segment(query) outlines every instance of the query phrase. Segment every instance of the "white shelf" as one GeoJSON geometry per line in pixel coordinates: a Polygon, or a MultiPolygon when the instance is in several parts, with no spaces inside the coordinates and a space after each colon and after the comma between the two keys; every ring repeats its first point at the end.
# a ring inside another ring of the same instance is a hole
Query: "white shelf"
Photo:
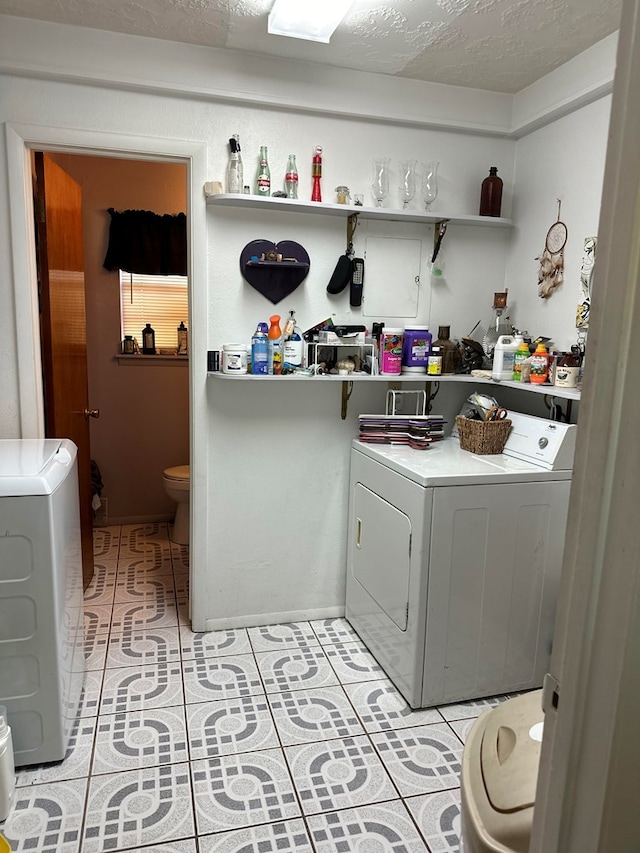
{"type": "Polygon", "coordinates": [[[312,202],[274,197],[265,198],[247,194],[219,194],[206,197],[207,205],[215,207],[231,207],[280,210],[290,213],[304,213],[347,217],[352,214],[359,214],[363,219],[423,223],[438,223],[444,221],[457,224],[487,227],[510,228],[513,224],[511,220],[499,217],[489,217],[474,215],[450,215],[439,211],[425,212],[410,210],[312,202]]]}
{"type": "Polygon", "coordinates": [[[508,381],[500,382],[488,378],[471,376],[467,374],[431,376],[425,374],[421,376],[393,375],[388,374],[371,376],[367,374],[352,374],[347,376],[337,375],[298,375],[294,374],[282,376],[274,375],[232,375],[219,372],[209,372],[208,376],[217,379],[236,381],[277,381],[283,383],[289,381],[335,382],[358,382],[415,383],[436,382],[452,383],[483,384],[512,388],[516,390],[573,400],[580,400],[580,390],[560,387],[546,384],[540,385],[508,381]]]}

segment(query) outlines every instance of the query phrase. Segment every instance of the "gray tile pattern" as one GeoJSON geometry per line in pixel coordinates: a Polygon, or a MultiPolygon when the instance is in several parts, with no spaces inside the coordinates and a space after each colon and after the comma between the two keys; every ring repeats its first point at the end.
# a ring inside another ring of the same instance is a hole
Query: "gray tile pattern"
{"type": "Polygon", "coordinates": [[[285,748],[291,771],[300,799],[304,813],[308,815],[372,803],[397,798],[397,792],[368,738],[364,736],[320,742],[285,748]]]}
{"type": "Polygon", "coordinates": [[[427,843],[431,853],[459,853],[460,849],[461,830],[460,817],[460,793],[459,788],[438,793],[406,798],[405,803],[427,843]]]}
{"type": "Polygon", "coordinates": [[[389,802],[309,817],[308,822],[317,853],[342,853],[342,851],[376,851],[392,853],[429,853],[429,848],[425,845],[401,801],[395,800],[389,802]]]}
{"type": "Polygon", "coordinates": [[[87,672],[78,715],[65,761],[18,770],[14,805],[1,830],[15,851],[34,853],[334,853],[452,853],[460,848],[459,768],[463,740],[477,716],[505,696],[412,712],[363,646],[346,619],[338,618],[193,634],[188,617],[189,548],[169,542],[167,524],[101,528],[94,533],[96,572],[85,598],[87,672]]]}

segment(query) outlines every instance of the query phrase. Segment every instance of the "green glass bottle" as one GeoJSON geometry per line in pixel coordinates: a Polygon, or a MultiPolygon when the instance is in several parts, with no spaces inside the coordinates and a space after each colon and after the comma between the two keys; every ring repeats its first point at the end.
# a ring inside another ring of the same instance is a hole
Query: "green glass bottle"
{"type": "Polygon", "coordinates": [[[267,146],[261,146],[260,151],[260,158],[258,170],[256,178],[256,195],[264,197],[269,197],[271,184],[270,173],[267,156],[267,146]]]}

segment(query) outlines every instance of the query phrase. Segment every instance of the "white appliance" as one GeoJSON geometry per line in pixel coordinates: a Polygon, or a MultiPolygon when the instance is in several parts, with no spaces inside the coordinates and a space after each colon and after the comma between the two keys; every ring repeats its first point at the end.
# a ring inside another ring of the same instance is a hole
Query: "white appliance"
{"type": "Polygon", "coordinates": [[[513,426],[502,455],[479,456],[460,449],[457,437],[446,438],[423,452],[402,446],[372,445],[354,441],[351,458],[346,615],[354,629],[413,709],[539,687],[550,658],[577,427],[510,412],[513,426]]]}
{"type": "Polygon", "coordinates": [[[68,439],[0,440],[0,704],[6,705],[12,732],[16,766],[56,761],[64,757],[77,712],[84,679],[82,569],[76,446],[68,439]]]}

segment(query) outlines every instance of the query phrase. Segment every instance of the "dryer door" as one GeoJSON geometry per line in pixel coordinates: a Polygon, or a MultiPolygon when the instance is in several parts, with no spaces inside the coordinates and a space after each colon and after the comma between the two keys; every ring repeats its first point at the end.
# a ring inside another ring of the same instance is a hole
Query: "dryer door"
{"type": "Polygon", "coordinates": [[[407,629],[410,560],[411,546],[411,522],[408,516],[360,483],[356,483],[353,494],[353,520],[355,524],[355,537],[351,544],[353,575],[376,603],[403,632],[407,629]]]}

